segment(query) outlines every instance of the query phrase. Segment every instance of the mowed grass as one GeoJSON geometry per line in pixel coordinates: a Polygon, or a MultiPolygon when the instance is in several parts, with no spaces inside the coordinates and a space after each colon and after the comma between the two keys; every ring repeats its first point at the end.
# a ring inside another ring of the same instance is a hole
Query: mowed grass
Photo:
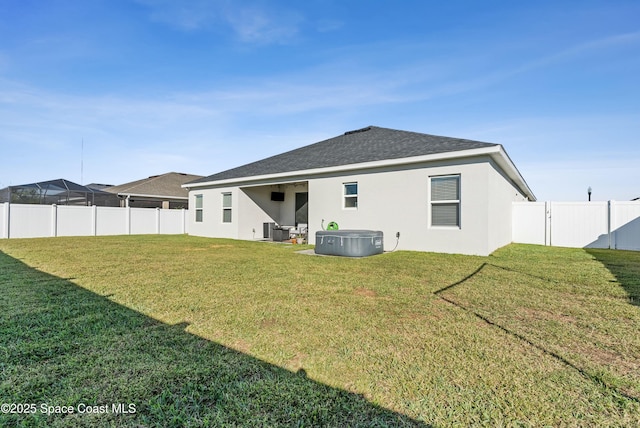
{"type": "Polygon", "coordinates": [[[58,405],[136,403],[134,415],[8,416],[8,422],[39,425],[192,426],[226,425],[315,426],[545,426],[639,426],[640,420],[640,253],[511,245],[487,257],[401,252],[360,259],[297,255],[293,246],[181,236],[129,236],[125,237],[65,238],[0,241],[0,345],[0,399],[4,402],[31,402],[58,405]]]}

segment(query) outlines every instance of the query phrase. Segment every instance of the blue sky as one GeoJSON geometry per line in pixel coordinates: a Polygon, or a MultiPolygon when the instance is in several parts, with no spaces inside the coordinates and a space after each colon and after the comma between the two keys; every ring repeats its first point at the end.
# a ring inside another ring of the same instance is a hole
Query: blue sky
{"type": "Polygon", "coordinates": [[[592,186],[594,200],[628,200],[640,195],[640,1],[628,1],[381,1],[307,0],[303,1],[161,0],[0,0],[0,187],[62,177],[76,182],[118,184],[170,171],[207,175],[370,125],[498,143],[503,145],[539,200],[586,200],[586,188],[592,186]]]}

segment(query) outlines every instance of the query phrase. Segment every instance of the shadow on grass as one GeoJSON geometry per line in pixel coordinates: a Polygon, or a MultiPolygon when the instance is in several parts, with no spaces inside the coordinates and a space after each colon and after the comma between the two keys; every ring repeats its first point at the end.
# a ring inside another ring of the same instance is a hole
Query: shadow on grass
{"type": "MultiPolygon", "coordinates": [[[[493,308],[490,302],[481,302],[473,303],[473,298],[465,303],[461,303],[455,294],[447,297],[447,291],[459,286],[463,286],[477,275],[488,269],[495,269],[511,273],[519,277],[527,277],[541,281],[552,282],[554,280],[489,263],[483,263],[480,267],[466,277],[452,284],[435,291],[434,294],[443,300],[456,307],[475,316],[491,327],[496,328],[508,335],[538,350],[578,373],[598,386],[602,387],[625,399],[640,404],[640,398],[633,388],[627,390],[604,371],[600,369],[595,370],[576,359],[572,354],[572,349],[588,349],[588,346],[581,346],[579,336],[574,337],[575,342],[567,342],[559,347],[560,344],[550,339],[553,335],[544,339],[545,335],[544,328],[537,332],[528,330],[521,325],[504,318],[504,313],[514,313],[521,309],[529,309],[527,301],[521,295],[519,301],[515,304],[503,306],[499,304],[493,308]]],[[[510,281],[513,294],[517,295],[516,287],[518,283],[514,281],[510,281]]],[[[521,322],[525,318],[520,315],[518,317],[521,322]]],[[[535,311],[535,304],[530,308],[535,311]]],[[[592,336],[589,342],[595,341],[592,336]]],[[[638,269],[636,261],[635,269],[638,269]]]]}
{"type": "Polygon", "coordinates": [[[640,252],[620,250],[596,249],[587,248],[584,250],[605,266],[615,277],[617,281],[624,289],[627,292],[629,301],[633,305],[640,306],[640,252]]]}
{"type": "Polygon", "coordinates": [[[2,426],[350,426],[428,426],[408,417],[370,403],[360,395],[327,386],[307,378],[305,372],[294,373],[185,332],[185,324],[167,325],[77,286],[68,279],[59,278],[36,270],[0,252],[0,365],[0,402],[28,405],[15,410],[26,414],[0,414],[2,426]],[[45,411],[70,411],[60,406],[70,406],[74,413],[47,415],[45,411]]]}

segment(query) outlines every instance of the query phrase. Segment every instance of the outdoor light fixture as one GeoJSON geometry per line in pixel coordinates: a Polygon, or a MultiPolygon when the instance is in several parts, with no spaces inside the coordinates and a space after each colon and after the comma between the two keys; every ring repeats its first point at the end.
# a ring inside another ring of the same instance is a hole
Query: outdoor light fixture
{"type": "Polygon", "coordinates": [[[591,201],[592,188],[589,186],[587,190],[588,194],[588,201],[591,201]]]}

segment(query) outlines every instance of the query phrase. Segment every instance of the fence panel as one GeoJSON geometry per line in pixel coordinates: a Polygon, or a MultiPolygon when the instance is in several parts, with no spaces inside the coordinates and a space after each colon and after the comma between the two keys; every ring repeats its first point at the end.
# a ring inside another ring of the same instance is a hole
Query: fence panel
{"type": "Polygon", "coordinates": [[[187,210],[167,210],[140,208],[124,208],[114,207],[43,205],[1,203],[0,208],[0,238],[24,238],[68,236],[120,235],[135,234],[181,234],[187,232],[187,210]]]}
{"type": "Polygon", "coordinates": [[[611,247],[617,249],[633,250],[640,251],[640,202],[632,201],[630,202],[612,202],[612,218],[611,216],[612,242],[611,247]]]}
{"type": "Polygon", "coordinates": [[[95,219],[94,218],[94,212],[91,207],[79,206],[61,206],[59,204],[56,208],[57,212],[56,236],[90,236],[94,234],[93,229],[95,219]]]}
{"type": "Polygon", "coordinates": [[[0,207],[0,239],[4,238],[8,238],[9,229],[8,228],[9,224],[8,219],[9,221],[9,203],[3,203],[0,207]]]}
{"type": "Polygon", "coordinates": [[[545,245],[547,237],[546,226],[546,206],[545,202],[514,202],[512,210],[513,217],[512,220],[512,238],[513,242],[543,245],[545,245]]]}
{"type": "Polygon", "coordinates": [[[184,233],[184,219],[185,221],[184,211],[180,210],[159,210],[159,233],[164,234],[180,234],[184,233]]]}
{"type": "Polygon", "coordinates": [[[608,235],[608,202],[550,202],[551,245],[556,246],[571,247],[608,248],[609,244],[608,235]]]}
{"type": "Polygon", "coordinates": [[[546,231],[546,245],[585,248],[609,248],[640,251],[640,201],[619,202],[610,201],[608,202],[546,202],[547,211],[544,207],[545,203],[515,202],[512,210],[513,218],[512,241],[518,243],[545,244],[542,231],[546,231]]]}
{"type": "Polygon", "coordinates": [[[157,209],[141,208],[130,208],[130,213],[131,217],[130,222],[130,234],[157,234],[157,209]]]}
{"type": "Polygon", "coordinates": [[[55,236],[55,231],[53,225],[53,208],[49,205],[34,205],[10,204],[9,214],[10,218],[8,219],[9,227],[9,238],[23,238],[46,237],[55,236]]]}
{"type": "Polygon", "coordinates": [[[128,212],[126,208],[110,207],[97,207],[96,220],[96,235],[123,235],[128,234],[128,219],[127,221],[128,212]]]}

